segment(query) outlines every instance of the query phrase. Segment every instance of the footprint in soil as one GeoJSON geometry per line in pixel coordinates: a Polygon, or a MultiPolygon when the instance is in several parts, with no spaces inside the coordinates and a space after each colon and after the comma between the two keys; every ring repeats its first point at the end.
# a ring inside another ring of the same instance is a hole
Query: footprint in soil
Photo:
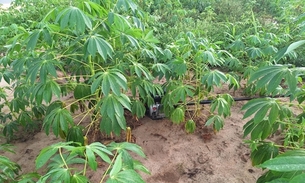
{"type": "Polygon", "coordinates": [[[29,154],[28,160],[33,160],[35,157],[32,155],[31,155],[30,154],[33,152],[33,149],[26,149],[24,153],[25,154],[29,154]]]}
{"type": "Polygon", "coordinates": [[[29,154],[34,150],[32,149],[26,149],[25,152],[25,154],[29,154]]]}

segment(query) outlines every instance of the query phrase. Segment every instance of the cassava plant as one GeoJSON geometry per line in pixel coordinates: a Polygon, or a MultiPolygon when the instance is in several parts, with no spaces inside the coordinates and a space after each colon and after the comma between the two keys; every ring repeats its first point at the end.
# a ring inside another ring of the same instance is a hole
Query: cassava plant
{"type": "Polygon", "coordinates": [[[252,100],[245,104],[242,109],[245,110],[244,118],[253,118],[244,125],[244,136],[250,136],[250,139],[246,141],[250,144],[252,165],[268,170],[265,174],[260,177],[257,182],[304,182],[304,136],[305,132],[304,121],[304,87],[303,83],[304,67],[296,67],[289,65],[285,65],[277,64],[278,61],[286,57],[292,52],[304,45],[305,41],[301,40],[293,43],[277,52],[273,62],[276,64],[261,67],[250,75],[249,83],[255,82],[256,87],[256,91],[264,89],[267,95],[272,96],[285,96],[290,100],[281,100],[277,98],[270,98],[270,97],[252,100]],[[273,134],[279,133],[283,136],[283,140],[279,142],[270,140],[269,137],[273,134]],[[292,108],[298,109],[297,111],[292,108]]]}
{"type": "MultiPolygon", "coordinates": [[[[11,138],[19,126],[36,126],[35,122],[42,122],[42,127],[47,135],[51,132],[57,137],[59,136],[67,141],[67,143],[51,146],[42,151],[37,161],[42,157],[53,155],[57,152],[64,165],[68,160],[73,162],[77,155],[83,156],[85,160],[93,170],[96,170],[93,152],[88,150],[99,137],[100,132],[107,134],[114,134],[119,135],[121,131],[126,129],[125,111],[130,111],[134,116],[141,117],[145,115],[145,107],[143,102],[152,103],[152,95],[162,92],[161,86],[152,82],[154,78],[151,73],[154,69],[163,71],[164,66],[156,63],[141,62],[145,60],[156,60],[155,55],[163,54],[163,50],[154,45],[159,42],[153,35],[152,31],[146,29],[143,22],[145,16],[131,0],[115,1],[75,1],[67,6],[63,5],[50,10],[41,21],[29,28],[23,27],[7,42],[5,54],[1,59],[2,71],[0,77],[10,84],[15,96],[11,100],[6,97],[4,90],[1,94],[1,98],[5,101],[0,107],[8,106],[9,113],[2,113],[1,121],[4,125],[3,134],[11,138]],[[80,149],[70,146],[80,143],[80,149]],[[63,156],[63,149],[65,149],[67,154],[63,156]],[[139,99],[144,97],[145,101],[139,99]]],[[[110,172],[112,181],[127,182],[131,180],[116,180],[119,176],[129,174],[132,178],[136,173],[128,170],[121,174],[122,164],[121,157],[128,158],[124,150],[117,149],[124,154],[114,155],[113,159],[115,163],[110,172]]],[[[47,182],[52,174],[52,181],[58,181],[62,178],[69,180],[74,178],[69,176],[74,174],[51,167],[47,174],[40,178],[40,182],[47,182]]],[[[134,149],[133,144],[123,144],[127,148],[134,149]]],[[[133,170],[134,165],[124,160],[133,170]]],[[[106,148],[99,143],[100,149],[106,148]]],[[[83,175],[76,178],[84,179],[83,175]]],[[[38,161],[37,169],[41,167],[38,161]]],[[[65,164],[64,168],[69,169],[65,164]]],[[[100,155],[100,151],[95,152],[100,155]]]]}
{"type": "MultiPolygon", "coordinates": [[[[44,117],[43,126],[47,134],[51,129],[56,136],[61,135],[65,137],[73,126],[82,124],[84,117],[79,121],[75,122],[72,114],[79,109],[84,116],[90,116],[91,121],[85,130],[87,135],[90,130],[100,129],[108,134],[112,132],[119,134],[121,130],[126,128],[126,122],[124,116],[124,110],[128,110],[138,117],[142,117],[145,112],[144,104],[138,99],[146,97],[161,91],[161,87],[156,84],[152,83],[153,78],[148,68],[138,61],[154,58],[157,51],[163,52],[153,44],[159,41],[153,37],[152,31],[146,30],[143,24],[140,20],[143,14],[131,0],[112,3],[106,1],[101,4],[91,1],[77,1],[74,6],[51,10],[39,24],[30,32],[25,31],[13,37],[2,61],[4,67],[3,78],[8,82],[14,82],[14,99],[8,105],[13,115],[12,122],[5,125],[5,135],[10,135],[14,128],[14,124],[21,124],[19,114],[26,113],[31,119],[44,117]],[[73,100],[61,101],[61,97],[72,94],[73,100]],[[124,15],[131,12],[133,19],[127,19],[124,15]],[[126,94],[131,90],[131,96],[126,94]]],[[[163,65],[151,64],[152,69],[162,69],[163,65]]]]}
{"type": "Polygon", "coordinates": [[[66,182],[77,183],[90,182],[90,181],[86,174],[89,170],[97,171],[98,163],[96,156],[102,159],[107,164],[102,167],[104,173],[101,174],[100,182],[144,182],[140,175],[135,171],[138,170],[146,173],[150,173],[142,164],[131,156],[128,151],[131,151],[140,156],[145,157],[141,147],[135,144],[125,142],[121,143],[112,143],[106,146],[98,142],[95,142],[85,146],[73,145],[74,142],[61,142],[44,148],[36,159],[36,168],[38,169],[42,168],[46,163],[47,167],[47,170],[44,175],[40,176],[37,182],[43,183],[46,182],[66,182]]]}
{"type": "Polygon", "coordinates": [[[216,68],[223,65],[226,58],[232,58],[231,54],[225,50],[221,50],[217,44],[211,43],[206,39],[197,38],[191,31],[186,33],[182,33],[178,36],[176,41],[169,46],[168,49],[173,56],[165,61],[170,69],[165,76],[168,81],[164,84],[166,92],[162,100],[165,113],[174,123],[180,124],[181,122],[185,122],[185,114],[190,114],[191,120],[188,120],[185,125],[187,131],[194,131],[194,118],[199,115],[202,107],[200,101],[208,98],[209,99],[213,100],[210,110],[210,114],[208,122],[206,125],[212,125],[217,132],[223,127],[224,123],[223,117],[225,118],[230,115],[230,108],[234,99],[229,94],[219,95],[212,95],[211,92],[216,87],[222,87],[224,83],[227,83],[230,89],[236,90],[240,87],[238,79],[233,75],[229,73],[224,73],[216,68]],[[190,103],[195,106],[195,108],[189,109],[187,108],[190,103]]]}

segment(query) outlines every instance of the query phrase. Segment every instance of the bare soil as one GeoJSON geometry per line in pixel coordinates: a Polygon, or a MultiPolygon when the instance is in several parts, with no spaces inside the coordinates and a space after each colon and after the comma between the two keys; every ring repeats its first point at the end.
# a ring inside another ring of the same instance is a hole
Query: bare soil
{"type": "MultiPolygon", "coordinates": [[[[134,121],[136,119],[127,118],[129,124],[131,125],[133,138],[136,144],[140,145],[143,149],[147,157],[138,159],[151,171],[151,175],[141,174],[147,183],[244,183],[254,183],[259,176],[264,172],[260,169],[252,167],[250,159],[250,150],[244,143],[242,127],[247,121],[242,119],[243,115],[241,108],[245,102],[236,102],[231,110],[231,116],[225,119],[225,124],[224,129],[215,134],[212,128],[204,126],[206,119],[205,115],[196,119],[197,125],[196,133],[188,134],[184,131],[184,124],[176,125],[167,119],[157,120],[153,120],[147,117],[134,121]]],[[[22,172],[31,172],[35,170],[35,159],[42,148],[61,140],[52,135],[47,136],[42,130],[41,132],[25,135],[21,132],[20,138],[14,141],[16,154],[4,153],[22,167],[22,172]]],[[[103,166],[96,172],[88,172],[88,175],[93,183],[98,183],[101,177],[103,166]]],[[[202,113],[209,110],[209,105],[205,105],[202,113]]],[[[1,139],[0,143],[4,143],[5,139],[1,139]]],[[[218,92],[222,93],[225,91],[219,90],[218,92]]]]}

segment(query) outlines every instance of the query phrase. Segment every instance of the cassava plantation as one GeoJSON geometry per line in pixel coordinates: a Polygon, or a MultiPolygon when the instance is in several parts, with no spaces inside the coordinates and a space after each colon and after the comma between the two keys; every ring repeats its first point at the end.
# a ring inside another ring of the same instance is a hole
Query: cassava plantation
{"type": "Polygon", "coordinates": [[[305,4],[304,0],[115,0],[13,0],[9,6],[0,5],[0,130],[0,182],[7,183],[56,183],[143,183],[183,183],[187,182],[210,183],[241,182],[274,183],[305,183],[305,103],[305,4]]]}

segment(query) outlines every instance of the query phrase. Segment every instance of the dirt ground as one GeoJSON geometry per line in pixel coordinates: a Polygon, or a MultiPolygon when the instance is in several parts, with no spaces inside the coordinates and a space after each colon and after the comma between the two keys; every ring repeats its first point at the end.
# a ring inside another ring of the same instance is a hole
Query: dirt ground
{"type": "MultiPolygon", "coordinates": [[[[197,131],[193,134],[187,134],[184,130],[183,124],[179,125],[175,125],[167,119],[157,120],[152,120],[147,117],[139,119],[137,127],[132,130],[133,135],[136,143],[142,147],[147,157],[146,159],[140,158],[139,160],[151,171],[151,175],[141,174],[147,183],[243,183],[254,183],[259,176],[263,173],[261,170],[251,166],[250,155],[250,150],[244,143],[242,128],[247,120],[242,120],[243,114],[241,107],[246,102],[236,102],[232,108],[230,117],[226,118],[224,129],[215,135],[211,128],[204,126],[206,119],[202,118],[197,118],[197,131]]],[[[52,135],[47,136],[44,132],[39,132],[35,134],[24,136],[13,143],[16,154],[4,153],[9,157],[16,162],[22,167],[22,172],[30,172],[35,170],[35,159],[41,149],[51,144],[60,141],[52,135]]],[[[101,175],[101,169],[96,172],[89,172],[88,175],[93,183],[100,181],[101,175]]],[[[5,143],[2,138],[0,143],[5,143]]],[[[6,83],[2,83],[1,87],[6,83]]]]}

